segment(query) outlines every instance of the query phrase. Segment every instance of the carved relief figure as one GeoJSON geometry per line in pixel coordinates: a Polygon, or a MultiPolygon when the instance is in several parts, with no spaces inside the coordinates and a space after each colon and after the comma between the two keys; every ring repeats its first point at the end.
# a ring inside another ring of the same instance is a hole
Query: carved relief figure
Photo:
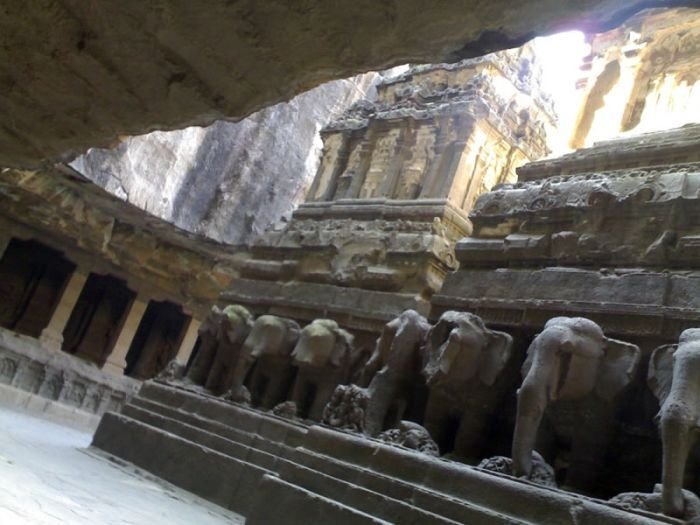
{"type": "Polygon", "coordinates": [[[262,315],[254,322],[251,330],[242,347],[232,375],[230,400],[239,401],[245,400],[247,396],[246,390],[249,389],[252,403],[266,409],[271,409],[277,404],[285,400],[293,375],[291,352],[296,344],[299,336],[299,325],[292,320],[272,315],[262,315]]]}
{"type": "Polygon", "coordinates": [[[297,369],[291,400],[296,404],[299,416],[318,421],[322,418],[324,406],[328,403],[336,387],[349,381],[354,356],[353,347],[354,339],[352,335],[338,326],[336,321],[329,319],[316,319],[302,330],[292,354],[294,364],[297,369]]]}
{"type": "Polygon", "coordinates": [[[396,129],[392,129],[376,141],[365,180],[360,191],[360,198],[370,198],[379,196],[379,191],[389,165],[395,154],[400,130],[396,129]]]}
{"type": "Polygon", "coordinates": [[[476,449],[483,436],[483,427],[489,415],[495,410],[497,402],[506,394],[507,384],[498,389],[496,383],[512,355],[512,338],[508,334],[486,328],[481,318],[468,312],[446,311],[428,334],[426,349],[428,362],[423,371],[426,377],[429,390],[428,402],[423,424],[444,453],[452,450],[452,455],[459,458],[477,460],[481,457],[476,449]],[[455,436],[445,435],[454,420],[459,420],[455,436]],[[454,437],[454,447],[448,442],[454,437]]]}
{"type": "Polygon", "coordinates": [[[668,345],[657,348],[652,354],[648,374],[648,384],[660,402],[659,421],[663,447],[662,491],[661,497],[662,509],[665,514],[676,517],[684,517],[686,503],[682,489],[685,470],[689,454],[696,440],[700,422],[700,328],[683,330],[677,345],[668,345]]]}
{"type": "Polygon", "coordinates": [[[205,387],[216,395],[220,395],[231,389],[233,378],[233,373],[240,353],[240,349],[248,335],[253,325],[253,317],[247,309],[239,305],[230,305],[223,309],[218,336],[218,343],[215,356],[205,384],[205,387]]]}
{"type": "Polygon", "coordinates": [[[339,178],[333,198],[335,200],[351,197],[348,193],[348,191],[355,177],[361,176],[360,172],[362,163],[362,145],[357,143],[350,153],[345,170],[339,178]]]}
{"type": "Polygon", "coordinates": [[[424,344],[430,325],[425,318],[413,310],[406,310],[385,325],[376,345],[373,353],[366,365],[364,373],[366,378],[371,378],[368,388],[369,400],[366,413],[366,433],[373,437],[384,429],[397,426],[402,417],[407,405],[411,390],[422,382],[420,373],[424,365],[424,344]],[[391,422],[386,420],[392,404],[396,404],[391,422]]]}
{"type": "Polygon", "coordinates": [[[541,333],[537,335],[528,348],[526,360],[522,368],[523,382],[517,393],[517,416],[512,448],[513,472],[515,476],[530,476],[532,469],[532,456],[539,428],[545,414],[549,415],[549,423],[556,428],[557,418],[552,412],[562,402],[578,402],[574,409],[577,420],[573,441],[572,461],[565,484],[584,489],[596,474],[590,464],[603,461],[608,431],[614,420],[614,403],[618,395],[632,380],[639,364],[640,352],[638,346],[607,338],[597,324],[585,318],[556,317],[549,320],[541,333]],[[576,449],[585,450],[586,458],[577,458],[576,449]],[[579,459],[585,459],[586,465],[580,465],[579,459]]]}
{"type": "Polygon", "coordinates": [[[411,157],[403,168],[394,196],[397,199],[413,199],[417,198],[423,183],[427,168],[434,155],[435,139],[435,132],[433,128],[429,126],[421,126],[416,133],[415,145],[411,149],[411,157]]]}

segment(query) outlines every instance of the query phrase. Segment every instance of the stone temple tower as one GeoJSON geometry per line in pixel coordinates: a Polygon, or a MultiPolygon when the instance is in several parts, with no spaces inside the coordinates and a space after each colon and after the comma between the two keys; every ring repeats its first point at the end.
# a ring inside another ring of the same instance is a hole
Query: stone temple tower
{"type": "Polygon", "coordinates": [[[323,130],[324,147],[322,162],[306,199],[283,230],[270,231],[252,248],[252,255],[242,269],[242,276],[221,298],[227,302],[243,304],[255,311],[274,313],[303,320],[329,315],[351,328],[376,332],[388,318],[409,307],[427,313],[430,297],[440,288],[447,272],[456,268],[453,245],[473,229],[467,215],[477,197],[497,184],[516,181],[515,168],[548,153],[546,137],[556,124],[550,102],[540,91],[538,71],[530,45],[523,48],[456,63],[413,67],[403,74],[380,83],[376,102],[360,102],[323,130]]]}

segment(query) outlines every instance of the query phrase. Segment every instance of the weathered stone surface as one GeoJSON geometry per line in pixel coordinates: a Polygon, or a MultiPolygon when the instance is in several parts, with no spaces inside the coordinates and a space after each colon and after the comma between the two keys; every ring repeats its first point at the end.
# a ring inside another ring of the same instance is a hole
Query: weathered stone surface
{"type": "Polygon", "coordinates": [[[441,292],[433,298],[433,315],[457,305],[483,316],[487,321],[510,326],[541,326],[550,317],[573,314],[587,316],[618,335],[653,334],[674,341],[683,329],[693,327],[698,321],[697,287],[698,283],[697,253],[700,224],[697,207],[700,173],[696,158],[700,136],[696,125],[610,142],[554,160],[534,163],[524,168],[526,181],[499,186],[479,199],[470,218],[474,226],[472,236],[459,242],[455,248],[461,270],[449,275],[441,292]]]}
{"type": "Polygon", "coordinates": [[[694,0],[635,0],[621,4],[615,0],[597,0],[591,3],[532,0],[515,5],[511,1],[450,1],[428,9],[421,1],[400,2],[380,9],[373,3],[362,2],[286,4],[269,0],[231,3],[219,0],[204,7],[182,0],[153,4],[133,0],[96,6],[75,0],[63,0],[48,6],[41,2],[7,5],[0,28],[2,72],[0,106],[5,113],[14,116],[0,128],[0,165],[35,165],[39,160],[75,154],[91,146],[107,144],[119,135],[134,135],[153,130],[208,124],[220,117],[238,118],[331,79],[409,62],[420,63],[455,60],[517,45],[536,35],[577,26],[593,32],[615,26],[640,9],[653,6],[696,5],[694,0]]]}
{"type": "Polygon", "coordinates": [[[92,364],[59,351],[49,352],[35,339],[17,334],[0,327],[0,383],[41,397],[45,399],[76,410],[78,414],[101,415],[106,412],[119,410],[138,390],[140,382],[127,377],[116,377],[102,371],[92,364]]]}
{"type": "Polygon", "coordinates": [[[700,110],[700,82],[696,73],[700,63],[700,11],[691,9],[646,10],[632,17],[619,27],[605,33],[594,35],[591,40],[591,54],[586,58],[582,70],[585,77],[577,84],[584,97],[571,141],[572,148],[588,147],[598,141],[615,137],[622,133],[631,134],[668,129],[697,121],[697,115],[700,110]]]}
{"type": "Polygon", "coordinates": [[[533,523],[624,525],[678,524],[674,519],[632,509],[627,510],[593,499],[491,473],[362,437],[321,427],[300,425],[267,414],[222,402],[217,399],[147,382],[139,395],[120,415],[107,414],[95,435],[93,445],[128,460],[176,484],[243,514],[259,524],[284,516],[294,523],[303,523],[310,518],[345,523],[479,523],[498,525],[533,523]],[[171,461],[174,454],[184,461],[171,461]],[[276,508],[270,510],[273,495],[276,508]],[[269,487],[273,479],[280,482],[269,487]]]}
{"type": "MultiPolygon", "coordinates": [[[[421,310],[440,287],[447,272],[456,267],[453,249],[454,243],[472,230],[466,215],[477,196],[499,182],[515,181],[515,168],[527,160],[547,154],[547,135],[555,126],[549,101],[539,88],[539,70],[531,45],[458,63],[414,67],[396,78],[387,79],[377,85],[377,101],[360,101],[323,130],[324,156],[305,203],[296,210],[287,226],[266,232],[251,248],[252,256],[242,267],[242,276],[252,281],[284,283],[306,282],[353,290],[357,296],[380,292],[415,296],[411,308],[421,310]]],[[[225,296],[255,308],[240,291],[244,283],[234,282],[225,296]]],[[[325,317],[328,308],[337,309],[338,301],[329,303],[318,296],[315,317],[325,317]]],[[[255,307],[281,305],[260,288],[255,307]]],[[[315,301],[312,295],[303,298],[308,303],[315,301]]],[[[401,310],[389,310],[394,316],[401,310]]],[[[382,316],[374,315],[381,324],[382,316]]]]}
{"type": "Polygon", "coordinates": [[[204,316],[219,294],[237,274],[238,260],[241,256],[237,249],[181,230],[111,195],[69,168],[60,167],[34,172],[5,169],[0,174],[0,229],[9,237],[34,238],[65,253],[69,259],[94,272],[109,273],[124,279],[134,288],[157,300],[168,299],[204,316]]]}
{"type": "Polygon", "coordinates": [[[126,139],[113,149],[92,149],[71,164],[74,168],[119,197],[183,229],[231,244],[247,244],[282,218],[290,216],[293,207],[303,199],[317,169],[322,144],[317,132],[331,120],[337,117],[351,104],[359,99],[372,99],[375,83],[382,76],[372,73],[322,85],[285,103],[269,107],[237,123],[219,121],[206,128],[188,128],[180,131],[158,132],[126,139]]]}

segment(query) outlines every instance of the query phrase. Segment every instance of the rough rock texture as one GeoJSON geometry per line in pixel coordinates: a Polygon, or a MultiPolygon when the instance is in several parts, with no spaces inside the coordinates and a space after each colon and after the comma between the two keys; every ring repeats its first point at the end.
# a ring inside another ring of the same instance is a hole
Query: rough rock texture
{"type": "Polygon", "coordinates": [[[276,0],[216,0],[203,5],[186,0],[99,2],[64,0],[49,3],[38,1],[5,4],[0,22],[0,109],[7,117],[0,126],[0,165],[35,165],[39,160],[78,153],[91,146],[109,144],[117,135],[133,135],[153,130],[207,124],[220,117],[241,118],[273,102],[278,102],[328,80],[408,62],[421,63],[454,60],[516,45],[537,35],[575,26],[596,32],[616,26],[639,9],[656,6],[697,5],[697,0],[605,0],[581,1],[530,0],[516,4],[509,0],[452,0],[429,6],[418,0],[380,4],[369,1],[326,2],[321,0],[302,2],[280,2],[276,0]]]}
{"type": "Polygon", "coordinates": [[[615,137],[622,133],[633,134],[668,129],[697,121],[700,110],[700,80],[696,74],[700,63],[700,10],[696,9],[646,10],[631,18],[618,28],[593,36],[591,44],[592,50],[582,68],[585,78],[577,84],[584,97],[578,116],[575,132],[571,138],[571,147],[579,148],[601,140],[615,137]]]}
{"type": "Polygon", "coordinates": [[[180,227],[224,242],[238,244],[250,242],[267,228],[289,214],[303,198],[317,169],[322,145],[318,131],[358,99],[374,98],[374,84],[381,76],[375,72],[348,79],[327,83],[284,103],[267,108],[238,123],[219,121],[206,128],[193,127],[171,132],[158,132],[126,139],[113,149],[92,149],[72,163],[73,167],[120,198],[180,227]]]}
{"type": "MultiPolygon", "coordinates": [[[[404,74],[378,83],[376,102],[360,101],[321,131],[324,142],[323,159],[306,199],[285,227],[268,231],[251,246],[252,256],[242,269],[242,278],[278,283],[308,282],[348,289],[409,295],[414,309],[426,310],[429,297],[439,289],[447,272],[456,268],[453,250],[455,242],[472,231],[466,216],[477,196],[501,182],[516,180],[516,167],[547,154],[547,136],[556,127],[551,107],[539,84],[540,69],[531,45],[449,64],[410,67],[404,74]]],[[[251,302],[244,282],[236,282],[227,292],[226,299],[259,310],[281,305],[259,288],[251,302]]],[[[340,315],[338,300],[329,303],[318,296],[312,318],[340,315]]],[[[300,318],[299,297],[287,297],[298,305],[291,317],[300,318]]],[[[369,315],[369,322],[385,320],[369,315]]],[[[275,297],[284,291],[276,286],[275,297]]],[[[305,297],[313,298],[310,288],[305,297]]]]}
{"type": "Polygon", "coordinates": [[[28,337],[0,328],[0,385],[6,385],[41,397],[78,411],[79,414],[101,415],[108,410],[116,411],[137,392],[140,382],[127,377],[116,377],[100,370],[92,364],[62,352],[47,352],[35,338],[28,337]]]}
{"type": "Polygon", "coordinates": [[[181,230],[117,198],[93,184],[65,165],[41,171],[23,171],[8,169],[0,171],[0,232],[1,236],[38,240],[64,253],[68,259],[89,271],[111,275],[126,280],[129,286],[156,300],[170,300],[204,316],[221,291],[237,276],[238,257],[246,257],[237,249],[181,230]]]}
{"type": "MultiPolygon", "coordinates": [[[[533,466],[531,474],[526,479],[535,483],[547,486],[553,487],[557,486],[555,478],[554,470],[542,457],[539,453],[533,451],[532,456],[533,466]]],[[[483,469],[508,475],[512,475],[512,459],[504,456],[495,456],[481,461],[477,466],[483,469]]]]}

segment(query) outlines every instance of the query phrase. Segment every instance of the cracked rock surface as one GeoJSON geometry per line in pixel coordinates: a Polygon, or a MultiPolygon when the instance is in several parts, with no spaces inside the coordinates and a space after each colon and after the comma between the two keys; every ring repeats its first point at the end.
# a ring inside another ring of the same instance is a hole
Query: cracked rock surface
{"type": "Polygon", "coordinates": [[[682,5],[697,6],[697,0],[524,0],[448,0],[430,3],[419,0],[380,2],[368,0],[323,1],[237,0],[212,0],[204,3],[187,0],[152,1],[60,0],[51,2],[32,0],[25,2],[4,2],[0,18],[0,110],[4,117],[0,123],[0,165],[30,167],[44,160],[76,155],[91,146],[107,145],[120,135],[135,135],[158,129],[174,129],[194,125],[206,125],[219,118],[239,119],[326,81],[401,64],[452,61],[518,45],[535,36],[572,28],[598,32],[613,27],[642,8],[682,5]]]}

